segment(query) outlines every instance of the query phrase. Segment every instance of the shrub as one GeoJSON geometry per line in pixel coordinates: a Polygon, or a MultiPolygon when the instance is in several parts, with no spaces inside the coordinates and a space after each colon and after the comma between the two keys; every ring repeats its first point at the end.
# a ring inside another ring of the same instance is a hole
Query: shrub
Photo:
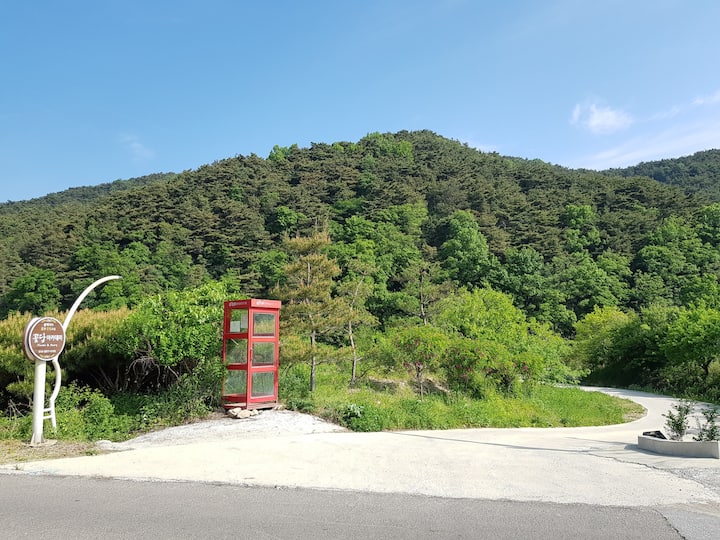
{"type": "Polygon", "coordinates": [[[220,392],[222,377],[224,373],[224,368],[219,358],[202,359],[192,372],[183,374],[177,382],[161,390],[155,394],[148,394],[141,408],[141,414],[143,422],[146,426],[165,425],[176,425],[193,419],[205,417],[220,405],[221,397],[220,392]]]}
{"type": "Polygon", "coordinates": [[[122,440],[128,437],[131,432],[140,427],[139,418],[126,414],[117,414],[111,401],[97,390],[72,383],[61,388],[56,403],[57,430],[54,435],[61,439],[78,440],[96,440],[101,439],[122,440]]]}
{"type": "Polygon", "coordinates": [[[227,290],[222,283],[213,282],[196,289],[178,292],[174,291],[145,298],[128,317],[120,329],[118,337],[112,342],[111,352],[128,355],[131,360],[131,370],[126,374],[132,378],[132,384],[135,390],[157,390],[171,385],[179,381],[183,374],[191,372],[202,360],[219,357],[221,338],[223,301],[227,290]]]}
{"type": "Polygon", "coordinates": [[[382,409],[369,404],[361,406],[352,403],[344,405],[341,409],[340,414],[343,415],[340,423],[351,430],[361,432],[375,432],[387,429],[386,412],[382,409]]]}
{"type": "Polygon", "coordinates": [[[692,438],[697,441],[712,441],[720,439],[720,428],[717,424],[718,416],[720,412],[717,407],[706,407],[701,411],[704,418],[704,424],[701,424],[698,419],[698,428],[699,430],[697,435],[692,438]]]}
{"type": "Polygon", "coordinates": [[[377,365],[385,372],[396,372],[401,369],[405,370],[414,378],[421,396],[425,393],[425,374],[440,369],[441,361],[445,356],[448,345],[448,338],[446,333],[435,327],[429,326],[412,326],[396,328],[388,331],[385,336],[379,338],[376,344],[368,353],[368,359],[377,365]]]}
{"type": "Polygon", "coordinates": [[[693,407],[691,403],[686,400],[680,400],[679,402],[675,403],[670,411],[663,415],[666,419],[666,426],[671,440],[682,440],[688,428],[689,424],[688,416],[691,412],[693,407]]]}

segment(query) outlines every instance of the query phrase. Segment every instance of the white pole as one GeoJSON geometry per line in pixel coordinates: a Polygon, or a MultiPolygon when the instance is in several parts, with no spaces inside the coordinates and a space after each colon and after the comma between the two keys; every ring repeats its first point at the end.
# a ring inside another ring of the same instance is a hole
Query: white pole
{"type": "Polygon", "coordinates": [[[53,390],[49,399],[49,406],[44,412],[49,412],[49,416],[53,429],[57,430],[57,425],[55,413],[55,401],[59,393],[61,385],[61,369],[58,360],[58,355],[51,360],[55,371],[55,381],[53,390]]]}
{"type": "Polygon", "coordinates": [[[41,360],[35,360],[35,375],[33,401],[32,437],[30,442],[30,446],[42,444],[44,442],[43,435],[43,422],[44,418],[46,367],[46,362],[41,360]]]}

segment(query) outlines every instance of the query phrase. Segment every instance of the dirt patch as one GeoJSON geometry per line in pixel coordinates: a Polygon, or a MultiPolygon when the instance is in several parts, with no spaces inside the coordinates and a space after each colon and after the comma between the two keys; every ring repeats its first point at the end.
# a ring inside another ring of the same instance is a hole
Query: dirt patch
{"type": "Polygon", "coordinates": [[[15,440],[0,440],[0,464],[9,464],[66,457],[73,457],[90,455],[102,453],[94,442],[60,441],[51,441],[38,446],[31,446],[26,442],[15,440]]]}
{"type": "Polygon", "coordinates": [[[622,399],[623,418],[623,422],[627,423],[635,421],[640,419],[646,416],[647,411],[644,407],[637,403],[627,399],[622,399]]]}

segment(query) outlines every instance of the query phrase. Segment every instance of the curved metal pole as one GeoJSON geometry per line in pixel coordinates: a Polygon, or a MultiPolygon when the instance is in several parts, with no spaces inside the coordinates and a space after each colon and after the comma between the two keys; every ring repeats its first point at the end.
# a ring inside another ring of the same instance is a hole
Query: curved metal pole
{"type": "Polygon", "coordinates": [[[61,370],[58,359],[59,357],[57,356],[52,359],[52,364],[55,371],[55,379],[53,391],[49,399],[49,408],[44,412],[50,412],[49,416],[53,429],[56,430],[57,426],[54,403],[59,393],[61,385],[61,370]]]}
{"type": "Polygon", "coordinates": [[[78,308],[80,304],[91,291],[99,285],[108,281],[122,278],[118,275],[112,275],[99,279],[86,288],[76,300],[70,309],[62,326],[66,332],[70,322],[78,308]]]}
{"type": "MultiPolygon", "coordinates": [[[[39,427],[33,427],[33,442],[37,443],[42,442],[42,421],[46,418],[50,418],[53,429],[56,429],[55,401],[59,393],[61,385],[61,369],[58,361],[58,357],[52,358],[52,363],[55,370],[55,379],[53,391],[49,399],[49,407],[43,410],[43,417],[39,421],[39,427]],[[35,429],[39,430],[39,436],[35,434],[35,429]],[[44,417],[44,413],[50,414],[44,417]]],[[[94,288],[110,280],[121,279],[120,275],[112,275],[99,279],[86,288],[76,300],[70,309],[62,325],[64,331],[67,331],[69,324],[81,303],[94,288]]],[[[44,374],[45,369],[44,362],[42,367],[36,365],[36,376],[43,378],[42,388],[44,393],[44,374]],[[43,370],[42,376],[39,370],[43,370]]],[[[35,396],[44,402],[44,397],[35,396]]]]}

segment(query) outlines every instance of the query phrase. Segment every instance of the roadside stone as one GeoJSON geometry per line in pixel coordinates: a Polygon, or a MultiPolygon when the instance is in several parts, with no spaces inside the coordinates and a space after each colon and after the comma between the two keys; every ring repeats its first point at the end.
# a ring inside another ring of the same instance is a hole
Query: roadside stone
{"type": "Polygon", "coordinates": [[[228,416],[235,419],[244,419],[249,418],[253,415],[253,411],[246,409],[238,408],[228,409],[227,414],[228,416]]]}

